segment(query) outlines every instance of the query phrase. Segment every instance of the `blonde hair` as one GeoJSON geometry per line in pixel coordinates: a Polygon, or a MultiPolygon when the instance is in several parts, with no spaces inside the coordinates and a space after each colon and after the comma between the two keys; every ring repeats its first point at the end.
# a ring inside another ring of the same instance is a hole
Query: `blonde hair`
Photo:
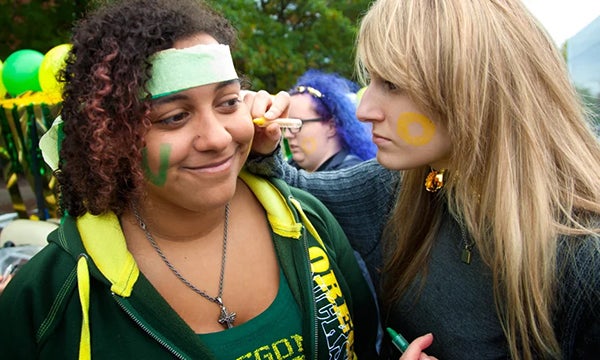
{"type": "Polygon", "coordinates": [[[492,270],[496,307],[513,359],[560,358],[560,347],[553,328],[553,311],[556,307],[557,249],[559,235],[597,234],[599,230],[592,219],[600,213],[600,182],[596,176],[600,165],[600,147],[588,124],[561,55],[547,34],[518,0],[380,0],[375,2],[362,21],[358,38],[357,67],[363,80],[373,73],[406,91],[413,101],[447,128],[453,145],[449,167],[453,175],[443,190],[442,198],[433,198],[422,189],[428,166],[405,171],[396,207],[386,230],[386,240],[394,239],[384,270],[384,296],[388,302],[398,300],[425,266],[443,215],[444,203],[470,233],[482,258],[492,270]]]}

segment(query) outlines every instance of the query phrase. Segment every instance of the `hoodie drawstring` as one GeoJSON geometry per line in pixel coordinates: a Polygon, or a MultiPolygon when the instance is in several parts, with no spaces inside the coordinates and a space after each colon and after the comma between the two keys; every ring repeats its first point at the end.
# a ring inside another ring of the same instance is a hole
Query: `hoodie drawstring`
{"type": "Polygon", "coordinates": [[[79,297],[82,311],[82,321],[79,354],[79,360],[91,360],[91,348],[89,322],[90,279],[87,261],[87,255],[81,254],[78,259],[77,264],[77,277],[79,297]]]}
{"type": "Polygon", "coordinates": [[[289,197],[290,202],[294,205],[298,211],[304,225],[313,236],[319,243],[324,251],[326,251],[326,248],[321,238],[316,230],[304,212],[302,208],[300,203],[295,199],[291,197],[289,197]]]}

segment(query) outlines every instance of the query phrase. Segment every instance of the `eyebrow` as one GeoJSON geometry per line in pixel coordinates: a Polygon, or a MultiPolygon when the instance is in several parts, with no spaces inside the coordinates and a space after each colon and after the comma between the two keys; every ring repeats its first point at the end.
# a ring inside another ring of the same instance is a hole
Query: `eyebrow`
{"type": "MultiPolygon", "coordinates": [[[[179,92],[152,100],[152,104],[158,105],[171,102],[188,98],[188,96],[179,91],[179,92]]],[[[240,78],[219,82],[215,90],[216,91],[236,83],[241,83],[240,78]]]]}

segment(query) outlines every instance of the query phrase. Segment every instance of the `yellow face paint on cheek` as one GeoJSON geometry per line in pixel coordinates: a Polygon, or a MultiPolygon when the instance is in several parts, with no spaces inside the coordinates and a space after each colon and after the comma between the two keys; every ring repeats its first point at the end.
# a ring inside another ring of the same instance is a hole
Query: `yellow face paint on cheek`
{"type": "Polygon", "coordinates": [[[304,138],[299,144],[303,151],[306,155],[310,155],[314,153],[317,149],[317,143],[315,139],[311,137],[307,138],[304,138]]]}
{"type": "Polygon", "coordinates": [[[399,137],[407,143],[414,146],[423,146],[430,142],[433,138],[436,128],[434,124],[430,119],[423,115],[418,113],[407,112],[402,114],[398,117],[397,126],[397,133],[399,137]]]}

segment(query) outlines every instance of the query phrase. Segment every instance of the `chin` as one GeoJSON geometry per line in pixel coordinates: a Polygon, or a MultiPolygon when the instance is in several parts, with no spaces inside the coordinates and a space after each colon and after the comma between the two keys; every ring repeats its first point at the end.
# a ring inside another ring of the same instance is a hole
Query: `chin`
{"type": "Polygon", "coordinates": [[[414,164],[407,163],[407,162],[402,160],[405,155],[391,154],[384,154],[379,151],[376,156],[378,163],[384,167],[391,170],[407,170],[413,168],[415,168],[414,164]]]}
{"type": "Polygon", "coordinates": [[[231,190],[227,190],[215,189],[214,192],[205,193],[200,198],[196,199],[195,204],[191,207],[198,209],[220,207],[227,203],[232,201],[235,193],[235,189],[231,190]]]}
{"type": "Polygon", "coordinates": [[[376,157],[377,160],[379,164],[388,169],[396,170],[395,161],[392,160],[395,160],[391,158],[390,154],[385,154],[380,151],[378,151],[376,157]]]}
{"type": "Polygon", "coordinates": [[[292,155],[292,160],[299,165],[302,166],[302,163],[304,159],[302,158],[297,158],[293,156],[292,155]]]}

